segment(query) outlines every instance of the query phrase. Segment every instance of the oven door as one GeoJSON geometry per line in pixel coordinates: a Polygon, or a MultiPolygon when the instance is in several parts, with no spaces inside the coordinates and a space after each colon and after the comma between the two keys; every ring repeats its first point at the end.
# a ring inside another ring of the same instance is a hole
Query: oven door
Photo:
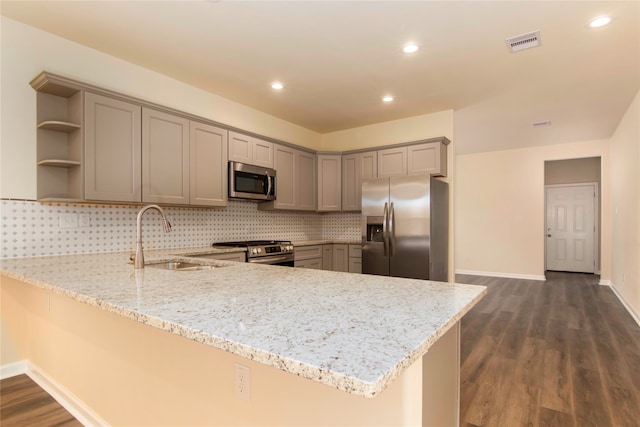
{"type": "Polygon", "coordinates": [[[230,161],[229,164],[229,174],[228,178],[229,184],[229,198],[259,200],[263,201],[268,200],[275,200],[276,196],[276,171],[272,169],[230,161]]]}
{"type": "Polygon", "coordinates": [[[263,264],[285,266],[290,267],[294,267],[294,261],[293,256],[289,254],[290,255],[280,255],[263,257],[255,258],[251,258],[247,261],[250,263],[263,264]]]}

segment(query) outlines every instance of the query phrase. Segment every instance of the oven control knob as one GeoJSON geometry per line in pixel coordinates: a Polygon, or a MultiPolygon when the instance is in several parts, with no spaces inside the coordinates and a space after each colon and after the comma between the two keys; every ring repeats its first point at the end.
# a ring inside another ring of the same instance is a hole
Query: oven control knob
{"type": "Polygon", "coordinates": [[[257,251],[258,253],[262,253],[262,249],[260,248],[258,248],[257,251]]]}
{"type": "Polygon", "coordinates": [[[251,253],[252,251],[252,254],[256,254],[257,253],[257,249],[253,248],[255,249],[252,249],[251,253]]]}
{"type": "Polygon", "coordinates": [[[289,247],[288,245],[288,250],[293,250],[293,246],[291,244],[289,247]]]}

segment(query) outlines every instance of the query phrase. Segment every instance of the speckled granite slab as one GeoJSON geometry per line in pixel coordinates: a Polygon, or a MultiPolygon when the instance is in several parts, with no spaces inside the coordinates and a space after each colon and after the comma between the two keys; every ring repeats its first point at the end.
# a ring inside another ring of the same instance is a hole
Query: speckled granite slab
{"type": "MultiPolygon", "coordinates": [[[[126,253],[106,254],[12,259],[1,260],[2,274],[111,312],[354,394],[369,397],[379,394],[409,366],[417,360],[486,293],[486,287],[304,269],[207,260],[197,261],[219,267],[211,270],[189,271],[171,271],[148,267],[136,275],[126,253]]],[[[163,250],[155,260],[180,259],[163,250]]],[[[174,249],[175,254],[189,252],[174,249]]],[[[147,263],[155,259],[147,254],[147,263]]]]}

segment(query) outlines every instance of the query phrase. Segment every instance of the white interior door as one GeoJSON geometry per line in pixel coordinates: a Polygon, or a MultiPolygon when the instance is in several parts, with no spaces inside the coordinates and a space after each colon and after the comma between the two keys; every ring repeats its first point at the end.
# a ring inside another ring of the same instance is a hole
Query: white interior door
{"type": "Polygon", "coordinates": [[[559,186],[550,186],[546,188],[546,228],[546,270],[594,273],[595,268],[594,247],[596,233],[595,224],[596,189],[594,184],[587,184],[583,185],[559,186]]]}

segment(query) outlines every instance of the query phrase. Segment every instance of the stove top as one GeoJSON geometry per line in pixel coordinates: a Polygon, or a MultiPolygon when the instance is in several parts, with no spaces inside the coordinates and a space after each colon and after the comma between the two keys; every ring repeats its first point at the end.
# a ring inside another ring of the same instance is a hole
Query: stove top
{"type": "Polygon", "coordinates": [[[267,257],[280,257],[281,259],[282,254],[287,254],[287,260],[293,260],[293,246],[291,241],[277,240],[256,240],[254,241],[224,242],[214,243],[213,247],[234,247],[247,248],[247,258],[250,262],[251,259],[267,257]]]}

